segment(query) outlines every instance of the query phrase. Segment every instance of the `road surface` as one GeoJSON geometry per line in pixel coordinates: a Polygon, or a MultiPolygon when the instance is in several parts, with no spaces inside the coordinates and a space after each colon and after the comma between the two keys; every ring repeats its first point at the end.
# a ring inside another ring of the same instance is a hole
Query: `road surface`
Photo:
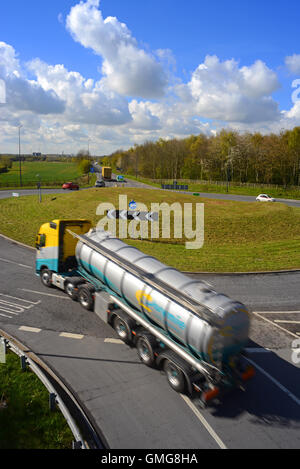
{"type": "MultiPolygon", "coordinates": [[[[193,401],[172,391],[161,371],[148,368],[140,363],[135,350],[119,342],[114,331],[91,312],[84,310],[59,290],[45,288],[34,274],[34,251],[0,237],[0,328],[17,338],[33,351],[61,376],[70,389],[74,392],[105,437],[110,448],[184,449],[221,448],[300,448],[300,408],[299,365],[293,364],[291,344],[294,339],[289,333],[253,314],[252,321],[251,339],[249,343],[248,359],[257,365],[257,373],[244,392],[238,390],[225,398],[222,404],[201,411],[193,401]]],[[[267,283],[260,283],[263,292],[258,292],[257,276],[249,276],[247,281],[242,277],[213,277],[209,279],[211,283],[237,299],[245,298],[247,304],[262,310],[262,298],[266,309],[274,307],[274,292],[276,292],[277,306],[283,310],[286,306],[286,287],[290,284],[288,308],[299,308],[299,292],[292,285],[299,286],[300,274],[295,272],[292,284],[288,276],[270,276],[267,283]]]]}

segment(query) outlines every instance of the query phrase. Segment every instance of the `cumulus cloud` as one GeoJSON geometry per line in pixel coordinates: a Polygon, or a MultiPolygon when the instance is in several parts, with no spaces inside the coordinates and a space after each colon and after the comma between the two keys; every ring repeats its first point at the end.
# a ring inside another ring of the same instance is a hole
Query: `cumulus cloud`
{"type": "Polygon", "coordinates": [[[139,102],[136,100],[132,100],[129,104],[129,110],[132,115],[133,121],[130,126],[131,128],[145,130],[156,130],[162,127],[160,120],[158,116],[154,115],[149,107],[149,103],[145,102],[139,102]]]}
{"type": "Polygon", "coordinates": [[[196,112],[203,117],[232,122],[244,122],[248,123],[270,121],[278,119],[280,114],[279,113],[278,106],[271,96],[274,91],[279,88],[279,84],[276,74],[266,66],[263,62],[259,60],[249,67],[246,66],[239,68],[238,64],[234,59],[221,62],[217,56],[211,56],[207,55],[203,64],[199,65],[192,75],[191,81],[187,85],[188,90],[179,89],[181,96],[189,92],[194,101],[196,112]]]}
{"type": "Polygon", "coordinates": [[[0,41],[0,77],[5,84],[5,88],[6,96],[5,105],[8,109],[22,111],[31,111],[35,113],[42,114],[62,113],[64,110],[64,100],[59,98],[53,90],[46,90],[35,81],[27,79],[21,67],[14,48],[10,45],[0,41]]]}
{"type": "Polygon", "coordinates": [[[95,82],[90,79],[85,79],[79,72],[69,71],[61,64],[53,66],[47,64],[36,58],[29,64],[29,68],[36,74],[38,83],[47,91],[54,90],[57,95],[66,101],[65,118],[72,122],[80,122],[88,124],[107,125],[121,125],[131,120],[131,116],[128,109],[128,103],[124,98],[107,88],[105,84],[101,81],[95,82]]]}
{"type": "Polygon", "coordinates": [[[86,48],[91,48],[95,53],[103,58],[102,72],[106,76],[108,86],[113,90],[120,94],[128,96],[146,98],[157,98],[163,96],[167,83],[167,77],[161,64],[155,60],[155,56],[138,47],[137,40],[132,36],[131,32],[124,23],[122,23],[115,17],[108,17],[104,19],[100,10],[99,11],[100,0],[88,0],[85,2],[81,2],[73,7],[68,15],[66,23],[67,27],[74,39],[86,48]]]}
{"type": "Polygon", "coordinates": [[[300,54],[294,54],[291,56],[287,56],[285,59],[285,63],[289,71],[293,74],[299,74],[300,72],[300,54]]]}

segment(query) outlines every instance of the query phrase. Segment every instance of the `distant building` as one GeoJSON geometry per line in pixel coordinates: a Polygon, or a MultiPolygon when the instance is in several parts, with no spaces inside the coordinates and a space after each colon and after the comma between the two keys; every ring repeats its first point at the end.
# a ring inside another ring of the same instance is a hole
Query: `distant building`
{"type": "Polygon", "coordinates": [[[32,156],[33,155],[35,157],[41,157],[42,156],[41,152],[33,152],[32,156]]]}

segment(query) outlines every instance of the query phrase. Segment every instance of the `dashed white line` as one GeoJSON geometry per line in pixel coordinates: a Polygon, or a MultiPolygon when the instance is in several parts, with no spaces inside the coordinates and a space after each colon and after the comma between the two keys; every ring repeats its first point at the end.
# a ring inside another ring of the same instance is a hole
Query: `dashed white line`
{"type": "Polygon", "coordinates": [[[37,333],[41,332],[41,329],[36,328],[32,327],[25,326],[21,326],[20,328],[19,326],[19,330],[29,332],[37,333]]]}
{"type": "Polygon", "coordinates": [[[17,265],[25,268],[32,269],[34,268],[31,266],[26,265],[19,263],[9,260],[1,258],[0,257],[0,261],[2,261],[8,263],[17,265]]]}
{"type": "Polygon", "coordinates": [[[70,333],[64,332],[63,332],[58,335],[61,337],[70,338],[80,340],[85,336],[83,335],[70,333]]]}
{"type": "Polygon", "coordinates": [[[125,345],[125,343],[120,339],[110,338],[106,338],[105,340],[104,338],[104,343],[109,343],[118,344],[125,345]]]}
{"type": "Polygon", "coordinates": [[[221,449],[227,449],[226,445],[224,443],[219,437],[198,409],[192,402],[189,398],[189,397],[182,394],[180,394],[182,398],[201,422],[206,429],[221,449]]]}

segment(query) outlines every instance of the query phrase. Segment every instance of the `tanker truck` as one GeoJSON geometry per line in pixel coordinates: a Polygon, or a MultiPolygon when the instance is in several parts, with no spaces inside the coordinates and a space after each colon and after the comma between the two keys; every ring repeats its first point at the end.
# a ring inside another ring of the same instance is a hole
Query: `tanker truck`
{"type": "Polygon", "coordinates": [[[254,368],[248,365],[243,353],[248,341],[250,320],[248,311],[243,304],[215,291],[205,282],[193,279],[184,274],[112,236],[108,232],[93,229],[89,220],[55,220],[41,226],[36,239],[36,272],[44,286],[61,288],[73,300],[79,302],[86,310],[92,310],[106,323],[113,327],[119,338],[126,343],[136,347],[139,358],[146,365],[164,370],[170,386],[177,392],[196,396],[200,405],[204,406],[213,399],[219,399],[226,392],[238,387],[244,389],[244,383],[254,375],[254,368]]]}

